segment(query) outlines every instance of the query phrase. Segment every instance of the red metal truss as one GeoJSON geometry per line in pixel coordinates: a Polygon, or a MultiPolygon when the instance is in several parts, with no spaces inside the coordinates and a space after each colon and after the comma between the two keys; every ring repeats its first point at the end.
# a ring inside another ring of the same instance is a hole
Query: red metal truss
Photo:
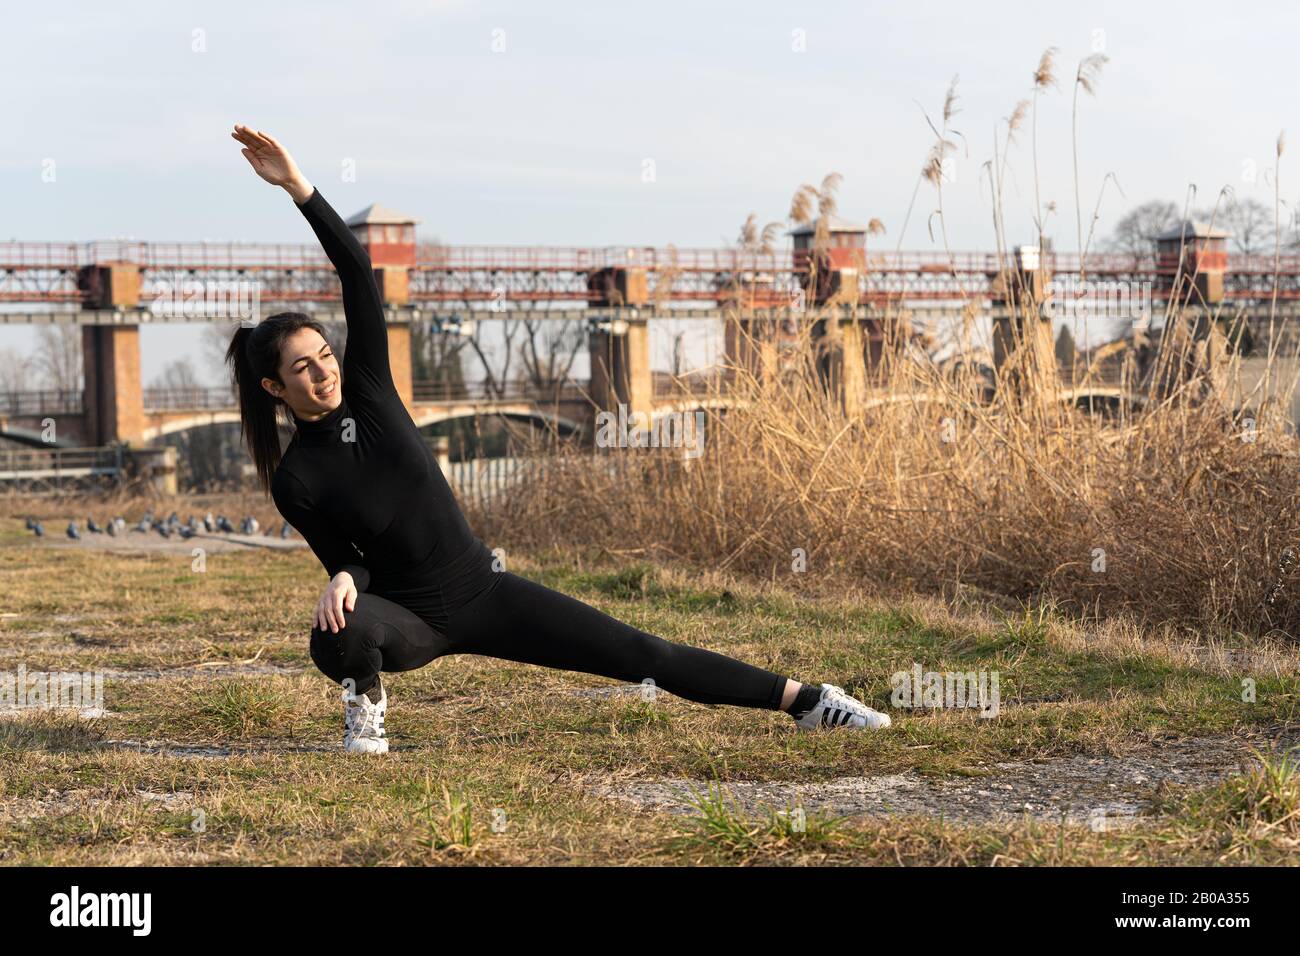
{"type": "MultiPolygon", "coordinates": [[[[598,270],[622,267],[645,270],[651,302],[715,304],[732,289],[759,290],[769,302],[795,297],[807,280],[806,260],[790,251],[764,254],[726,248],[454,246],[425,244],[420,245],[408,278],[411,303],[458,303],[490,307],[495,303],[595,303],[598,297],[589,288],[589,276],[598,270]]],[[[189,282],[256,282],[263,302],[337,302],[340,296],[336,278],[323,252],[313,244],[105,241],[79,243],[0,241],[0,303],[54,304],[79,302],[78,271],[89,265],[136,264],[141,267],[141,297],[146,300],[163,283],[189,282]]],[[[867,250],[858,273],[860,301],[924,300],[988,299],[1001,260],[996,252],[879,252],[867,250]]],[[[1228,300],[1256,302],[1277,296],[1278,300],[1300,300],[1300,255],[1281,256],[1276,267],[1272,255],[1249,256],[1229,254],[1223,289],[1228,300]]],[[[1158,296],[1176,265],[1150,254],[1089,253],[1081,273],[1078,255],[1055,252],[1047,263],[1057,278],[1082,275],[1085,282],[1145,284],[1158,296]]]]}

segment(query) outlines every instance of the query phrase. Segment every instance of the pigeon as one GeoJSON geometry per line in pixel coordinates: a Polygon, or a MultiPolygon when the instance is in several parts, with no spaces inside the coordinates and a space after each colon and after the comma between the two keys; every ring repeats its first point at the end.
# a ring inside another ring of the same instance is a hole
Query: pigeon
{"type": "Polygon", "coordinates": [[[203,522],[205,529],[208,533],[212,533],[216,528],[216,522],[210,510],[203,519],[203,522]]]}
{"type": "Polygon", "coordinates": [[[35,520],[32,526],[32,530],[37,537],[44,537],[44,530],[40,520],[35,520]]]}
{"type": "Polygon", "coordinates": [[[283,522],[280,531],[280,539],[287,539],[290,534],[290,527],[287,522],[283,522]]]}
{"type": "Polygon", "coordinates": [[[146,533],[150,530],[151,524],[150,519],[147,517],[142,517],[140,521],[133,530],[144,533],[146,533]]]}
{"type": "Polygon", "coordinates": [[[87,517],[87,528],[92,533],[103,533],[104,529],[99,526],[92,517],[87,517]]]}
{"type": "Polygon", "coordinates": [[[187,539],[196,535],[197,533],[194,527],[187,525],[181,525],[179,528],[179,534],[183,539],[187,539]]]}
{"type": "Polygon", "coordinates": [[[68,538],[75,540],[80,540],[81,536],[75,521],[70,521],[67,527],[66,531],[68,538]]]}
{"type": "Polygon", "coordinates": [[[241,533],[248,535],[252,535],[256,533],[259,527],[257,520],[251,516],[246,516],[241,525],[241,533]]]}
{"type": "Polygon", "coordinates": [[[221,514],[217,520],[218,529],[223,532],[230,533],[234,533],[235,529],[227,517],[221,514]]]}
{"type": "Polygon", "coordinates": [[[36,521],[32,516],[28,516],[26,520],[26,530],[34,530],[35,525],[36,521]]]}
{"type": "Polygon", "coordinates": [[[107,533],[111,536],[117,537],[118,529],[117,519],[115,518],[110,521],[107,527],[107,533]]]}

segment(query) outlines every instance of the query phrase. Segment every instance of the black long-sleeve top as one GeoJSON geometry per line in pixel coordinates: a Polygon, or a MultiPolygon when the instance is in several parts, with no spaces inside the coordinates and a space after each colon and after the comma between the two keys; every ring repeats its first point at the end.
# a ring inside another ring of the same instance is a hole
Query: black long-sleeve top
{"type": "Polygon", "coordinates": [[[370,591],[405,604],[437,626],[444,625],[449,610],[489,584],[492,555],[470,529],[437,462],[398,395],[390,371],[385,313],[371,263],[365,249],[317,189],[298,207],[311,226],[340,278],[348,339],[341,367],[341,404],[320,419],[308,422],[293,415],[296,430],[271,481],[271,493],[280,514],[302,534],[331,577],[344,570],[350,572],[359,591],[370,591]]]}

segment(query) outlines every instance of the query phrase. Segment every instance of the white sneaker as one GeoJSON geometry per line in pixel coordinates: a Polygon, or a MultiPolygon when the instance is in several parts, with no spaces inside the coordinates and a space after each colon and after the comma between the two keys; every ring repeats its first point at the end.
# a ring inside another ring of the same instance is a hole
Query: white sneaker
{"type": "Polygon", "coordinates": [[[876,711],[846,694],[841,687],[823,682],[821,698],[818,703],[796,722],[798,727],[805,730],[812,730],[819,727],[836,727],[845,726],[861,729],[881,729],[889,727],[892,722],[888,715],[876,711]]]}
{"type": "Polygon", "coordinates": [[[353,694],[344,689],[344,710],[345,722],[344,745],[345,751],[357,753],[388,753],[388,742],[385,736],[384,724],[387,702],[386,691],[379,680],[381,699],[377,702],[372,702],[365,693],[353,694]]]}

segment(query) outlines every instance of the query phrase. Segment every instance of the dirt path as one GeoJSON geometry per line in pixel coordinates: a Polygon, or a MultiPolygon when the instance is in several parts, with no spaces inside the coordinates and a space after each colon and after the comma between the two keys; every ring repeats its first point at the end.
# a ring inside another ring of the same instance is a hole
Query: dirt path
{"type": "MultiPolygon", "coordinates": [[[[998,763],[986,768],[987,776],[928,778],[909,773],[874,777],[842,777],[819,783],[735,781],[726,784],[727,792],[748,815],[762,815],[765,805],[779,810],[801,803],[806,813],[823,812],[840,816],[928,815],[964,824],[997,822],[1029,816],[1042,821],[1086,825],[1098,830],[1129,826],[1151,804],[1159,786],[1204,786],[1240,770],[1253,745],[1263,751],[1300,746],[1300,728],[1288,727],[1266,736],[1193,738],[1168,742],[1116,757],[1075,756],[1038,761],[998,763]]],[[[699,814],[691,800],[691,789],[707,794],[706,781],[675,778],[614,783],[586,777],[582,785],[593,794],[630,803],[638,808],[680,814],[699,814]]]]}
{"type": "Polygon", "coordinates": [[[56,535],[47,525],[45,538],[32,538],[32,545],[38,547],[87,550],[106,553],[125,554],[175,553],[192,554],[194,548],[202,548],[209,554],[263,548],[275,550],[293,550],[306,547],[305,540],[295,535],[283,540],[278,535],[201,532],[187,539],[176,535],[166,539],[154,531],[146,532],[130,531],[114,536],[103,533],[91,533],[82,528],[80,541],[65,537],[66,522],[58,526],[56,535]]]}

